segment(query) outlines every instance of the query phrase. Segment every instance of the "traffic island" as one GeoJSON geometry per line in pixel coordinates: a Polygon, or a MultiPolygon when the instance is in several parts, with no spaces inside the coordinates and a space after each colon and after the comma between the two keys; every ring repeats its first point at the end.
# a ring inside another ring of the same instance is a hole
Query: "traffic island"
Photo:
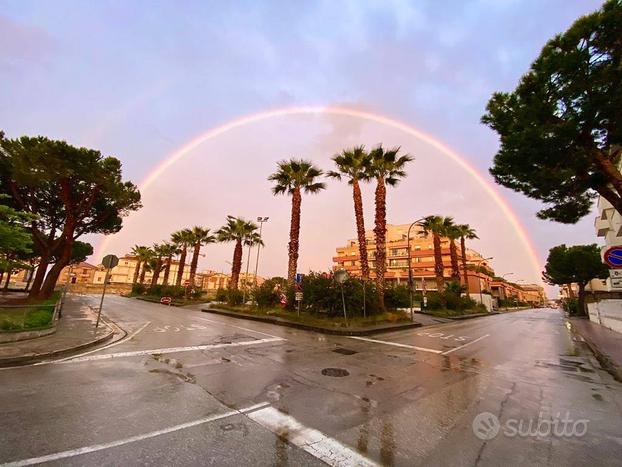
{"type": "Polygon", "coordinates": [[[325,334],[351,336],[363,336],[386,332],[422,327],[421,323],[409,321],[400,321],[392,323],[381,323],[362,326],[352,326],[346,327],[342,319],[334,319],[334,326],[329,326],[301,321],[296,321],[279,316],[272,316],[265,314],[251,313],[247,313],[240,311],[234,311],[211,307],[201,309],[202,312],[216,314],[236,318],[262,322],[316,332],[325,334]]]}

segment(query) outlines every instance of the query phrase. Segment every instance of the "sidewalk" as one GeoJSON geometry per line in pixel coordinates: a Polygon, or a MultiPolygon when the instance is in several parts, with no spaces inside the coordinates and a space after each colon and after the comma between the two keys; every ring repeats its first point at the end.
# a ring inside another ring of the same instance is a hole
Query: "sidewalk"
{"type": "Polygon", "coordinates": [[[95,329],[96,315],[90,308],[83,304],[76,298],[69,295],[63,309],[62,316],[57,325],[57,331],[53,334],[43,337],[15,342],[0,344],[0,367],[27,364],[66,354],[96,345],[109,339],[114,335],[114,329],[101,320],[97,330],[95,329]]]}
{"type": "Polygon", "coordinates": [[[611,330],[603,326],[584,318],[570,318],[570,322],[575,332],[581,336],[596,356],[605,369],[611,373],[617,380],[622,382],[622,334],[611,330]]]}

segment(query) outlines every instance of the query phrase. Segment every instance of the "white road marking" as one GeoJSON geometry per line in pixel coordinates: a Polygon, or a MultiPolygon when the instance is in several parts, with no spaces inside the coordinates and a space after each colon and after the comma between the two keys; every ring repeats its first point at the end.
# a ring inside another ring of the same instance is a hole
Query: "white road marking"
{"type": "Polygon", "coordinates": [[[477,342],[487,337],[489,337],[489,333],[474,340],[457,347],[453,348],[442,353],[442,355],[446,355],[455,351],[459,350],[477,342]]]}
{"type": "Polygon", "coordinates": [[[365,341],[375,343],[384,344],[404,348],[433,353],[437,354],[441,354],[443,352],[440,350],[430,349],[404,344],[397,343],[393,342],[379,340],[356,336],[347,336],[348,338],[353,339],[365,341]]]}
{"type": "Polygon", "coordinates": [[[133,351],[86,356],[69,360],[50,362],[53,363],[75,363],[79,362],[101,360],[126,357],[140,356],[158,354],[163,354],[187,352],[191,351],[212,349],[233,347],[254,345],[266,343],[284,341],[282,338],[272,338],[270,339],[259,339],[251,341],[246,341],[229,343],[213,344],[199,345],[183,347],[175,347],[133,351]]]}
{"type": "Polygon", "coordinates": [[[214,415],[177,425],[143,434],[134,436],[120,440],[79,448],[27,459],[0,464],[0,467],[15,467],[26,466],[45,462],[49,462],[99,451],[132,443],[200,425],[236,415],[243,414],[266,407],[268,403],[257,404],[240,410],[229,411],[221,414],[214,415]]]}
{"type": "Polygon", "coordinates": [[[235,328],[246,331],[264,335],[270,337],[275,338],[279,337],[264,332],[258,331],[251,329],[225,323],[224,322],[211,320],[207,318],[200,317],[199,319],[216,324],[227,326],[235,328]]]}
{"type": "Polygon", "coordinates": [[[329,465],[337,467],[353,466],[362,467],[375,467],[379,465],[347,446],[315,429],[304,426],[294,418],[270,406],[246,414],[248,417],[278,435],[284,438],[290,443],[300,448],[329,465]]]}
{"type": "MultiPolygon", "coordinates": [[[[74,359],[110,348],[126,342],[130,340],[142,331],[152,323],[148,322],[142,326],[131,334],[122,339],[102,347],[89,351],[68,357],[58,360],[53,361],[55,362],[61,362],[74,359]]],[[[53,363],[51,362],[40,362],[43,363],[53,363]]]]}

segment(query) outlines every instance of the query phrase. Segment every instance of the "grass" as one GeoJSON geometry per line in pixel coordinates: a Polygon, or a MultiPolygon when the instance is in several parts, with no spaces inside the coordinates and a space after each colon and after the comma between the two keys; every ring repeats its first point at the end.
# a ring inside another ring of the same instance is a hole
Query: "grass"
{"type": "MultiPolygon", "coordinates": [[[[173,306],[183,306],[206,302],[210,300],[204,297],[192,298],[181,298],[173,298],[171,304],[173,306]]],[[[128,296],[135,298],[154,303],[160,303],[161,296],[146,295],[136,294],[131,294],[128,296]]]]}
{"type": "MultiPolygon", "coordinates": [[[[317,327],[342,328],[346,327],[343,316],[339,315],[330,317],[319,314],[313,314],[306,312],[301,312],[299,317],[297,312],[279,308],[263,309],[252,306],[232,306],[224,304],[219,304],[214,308],[257,316],[274,317],[282,318],[286,320],[317,327]]],[[[385,313],[370,315],[366,317],[360,316],[348,317],[348,327],[364,327],[382,324],[390,324],[402,322],[409,322],[410,319],[407,314],[400,311],[389,311],[385,313]]]]}
{"type": "Polygon", "coordinates": [[[440,309],[434,310],[427,309],[423,312],[437,317],[443,317],[448,318],[482,313],[487,311],[484,309],[477,308],[473,309],[465,310],[460,310],[440,309]]]}
{"type": "Polygon", "coordinates": [[[11,308],[0,306],[0,331],[15,331],[48,327],[52,322],[54,311],[54,307],[60,296],[60,292],[55,292],[49,299],[41,300],[24,299],[15,301],[9,304],[11,308]]]}

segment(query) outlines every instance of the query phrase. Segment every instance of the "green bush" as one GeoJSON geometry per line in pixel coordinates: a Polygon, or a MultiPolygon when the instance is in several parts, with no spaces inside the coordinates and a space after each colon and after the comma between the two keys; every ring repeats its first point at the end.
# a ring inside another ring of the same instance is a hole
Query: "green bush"
{"type": "Polygon", "coordinates": [[[222,288],[218,288],[215,295],[215,301],[222,302],[227,302],[228,298],[227,289],[222,288]]]}
{"type": "Polygon", "coordinates": [[[146,293],[147,288],[144,284],[138,283],[136,283],[132,285],[131,295],[142,295],[146,293]]]}
{"type": "Polygon", "coordinates": [[[280,296],[278,290],[286,290],[286,280],[282,278],[277,277],[266,280],[264,283],[257,287],[252,292],[252,297],[257,303],[258,307],[263,309],[275,307],[280,304],[280,296]]]}
{"type": "MultiPolygon", "coordinates": [[[[407,308],[410,307],[410,294],[409,287],[406,285],[399,284],[389,287],[385,290],[385,306],[389,309],[407,308]]],[[[413,302],[417,300],[413,294],[413,302]]]]}
{"type": "Polygon", "coordinates": [[[442,293],[434,292],[428,292],[427,297],[427,308],[431,310],[437,310],[445,308],[451,310],[460,311],[477,309],[478,304],[473,299],[468,296],[461,294],[464,289],[461,285],[454,282],[449,282],[442,293]]]}
{"type": "Polygon", "coordinates": [[[225,291],[227,296],[226,300],[227,304],[233,306],[241,305],[243,302],[244,298],[243,293],[241,290],[237,289],[229,289],[225,291]]]}
{"type": "Polygon", "coordinates": [[[53,315],[53,310],[51,307],[48,309],[40,309],[29,312],[26,316],[24,323],[24,329],[44,327],[47,326],[51,323],[53,315]]]}
{"type": "Polygon", "coordinates": [[[21,328],[21,325],[16,323],[9,320],[4,320],[0,321],[0,329],[6,331],[12,330],[16,330],[21,328]]]}
{"type": "Polygon", "coordinates": [[[577,315],[579,310],[578,300],[575,298],[568,298],[570,299],[565,299],[562,303],[562,308],[571,315],[577,315]]]}

